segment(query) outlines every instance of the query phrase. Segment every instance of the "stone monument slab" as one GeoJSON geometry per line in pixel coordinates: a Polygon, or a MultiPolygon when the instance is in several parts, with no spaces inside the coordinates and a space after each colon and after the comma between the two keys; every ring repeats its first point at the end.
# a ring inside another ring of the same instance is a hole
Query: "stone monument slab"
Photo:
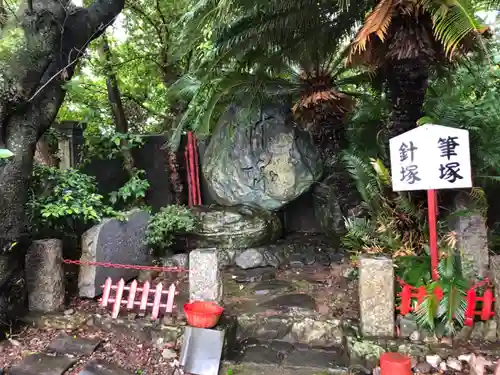
{"type": "MultiPolygon", "coordinates": [[[[150,251],[145,244],[145,233],[150,217],[149,213],[142,211],[135,211],[128,214],[123,221],[114,218],[106,219],[83,234],[82,239],[82,261],[105,262],[118,264],[141,265],[152,265],[152,257],[150,251]]],[[[82,264],[80,268],[79,279],[79,297],[93,298],[102,294],[101,287],[109,276],[115,283],[122,278],[127,281],[139,276],[139,270],[90,266],[82,264]]]]}

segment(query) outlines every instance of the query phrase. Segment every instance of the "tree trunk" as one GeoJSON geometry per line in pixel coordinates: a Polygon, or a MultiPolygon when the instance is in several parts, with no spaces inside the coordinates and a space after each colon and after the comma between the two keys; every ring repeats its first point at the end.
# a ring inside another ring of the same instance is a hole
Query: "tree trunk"
{"type": "MultiPolygon", "coordinates": [[[[110,104],[115,124],[115,130],[119,133],[124,134],[128,134],[128,124],[123,105],[117,77],[113,69],[112,54],[107,37],[104,33],[102,47],[100,51],[106,77],[106,84],[109,104],[110,104]]],[[[124,167],[130,176],[134,176],[134,165],[135,165],[131,151],[127,144],[126,140],[121,140],[121,151],[124,161],[124,167]]]]}
{"type": "Polygon", "coordinates": [[[13,276],[19,268],[20,247],[15,244],[23,243],[22,239],[27,237],[25,222],[25,207],[37,141],[52,124],[65,96],[63,84],[73,76],[76,63],[90,41],[101,35],[123,8],[124,0],[97,0],[87,8],[69,10],[64,7],[70,7],[67,0],[37,0],[31,9],[26,9],[19,12],[21,19],[19,27],[23,29],[25,41],[15,46],[7,61],[4,55],[0,57],[0,143],[4,143],[15,155],[0,164],[0,245],[0,319],[4,320],[11,295],[13,276]],[[4,265],[17,262],[11,273],[4,273],[11,268],[4,265]]]}
{"type": "Polygon", "coordinates": [[[403,133],[416,127],[416,122],[424,115],[422,110],[425,98],[425,93],[428,86],[428,81],[429,71],[428,64],[422,59],[415,58],[411,59],[395,60],[389,64],[387,74],[388,89],[392,107],[391,121],[389,125],[388,134],[389,139],[403,133]]]}
{"type": "Polygon", "coordinates": [[[324,164],[323,180],[315,186],[313,191],[315,203],[315,213],[318,223],[325,234],[337,242],[340,242],[340,238],[344,230],[344,221],[343,217],[348,215],[349,210],[359,203],[355,194],[356,190],[352,183],[350,176],[345,168],[341,158],[341,154],[348,146],[347,136],[345,127],[340,118],[329,116],[322,121],[316,124],[312,132],[313,140],[319,152],[324,164]]]}

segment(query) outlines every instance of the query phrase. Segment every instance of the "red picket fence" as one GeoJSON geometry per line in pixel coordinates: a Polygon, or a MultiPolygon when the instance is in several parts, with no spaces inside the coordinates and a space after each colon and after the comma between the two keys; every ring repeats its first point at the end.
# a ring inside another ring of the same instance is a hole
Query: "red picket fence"
{"type": "MultiPolygon", "coordinates": [[[[477,316],[484,321],[491,319],[494,315],[493,308],[493,304],[495,301],[491,285],[487,278],[471,287],[467,293],[467,304],[464,324],[468,326],[473,326],[474,318],[477,316]],[[483,286],[487,286],[482,296],[477,296],[477,289],[483,286]]],[[[410,285],[399,279],[398,280],[402,290],[398,295],[400,298],[400,305],[395,308],[403,315],[405,315],[417,309],[427,296],[427,289],[423,286],[417,288],[410,285]],[[416,299],[416,304],[411,303],[416,299]]],[[[443,291],[438,287],[434,292],[439,301],[443,298],[443,291]]]]}
{"type": "Polygon", "coordinates": [[[171,284],[168,290],[163,290],[163,283],[158,283],[155,287],[151,288],[150,284],[147,280],[141,288],[135,279],[129,286],[125,286],[125,282],[122,278],[116,285],[112,284],[111,278],[108,278],[103,286],[103,294],[100,300],[101,306],[105,307],[109,304],[113,304],[112,313],[112,317],[117,318],[122,306],[126,306],[128,311],[138,306],[140,311],[145,312],[148,307],[152,307],[151,314],[152,320],[157,320],[162,308],[165,313],[172,313],[174,306],[174,299],[178,292],[175,285],[171,284]],[[153,302],[149,302],[150,295],[153,295],[153,302]],[[163,304],[162,300],[165,295],[167,300],[163,304]],[[128,291],[128,295],[124,297],[124,291],[128,291]],[[111,291],[115,291],[114,296],[111,296],[111,291]]]}

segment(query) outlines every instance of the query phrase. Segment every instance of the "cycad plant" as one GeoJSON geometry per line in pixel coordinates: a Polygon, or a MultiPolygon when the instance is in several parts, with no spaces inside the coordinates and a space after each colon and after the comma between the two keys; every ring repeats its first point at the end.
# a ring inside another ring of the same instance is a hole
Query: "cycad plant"
{"type": "Polygon", "coordinates": [[[431,281],[426,284],[427,296],[416,311],[417,322],[420,327],[425,328],[433,332],[445,334],[453,334],[464,325],[466,306],[467,308],[466,297],[468,286],[467,282],[463,277],[458,257],[454,250],[454,246],[441,249],[441,259],[438,265],[439,280],[431,281]],[[442,292],[442,298],[438,299],[436,292],[439,288],[442,292]]]}
{"type": "Polygon", "coordinates": [[[414,201],[409,193],[391,191],[391,175],[380,159],[369,159],[353,152],[345,152],[343,159],[361,197],[363,212],[355,217],[346,217],[346,232],[343,241],[345,247],[355,253],[383,253],[396,257],[422,254],[428,241],[427,211],[425,206],[414,201]]]}
{"type": "Polygon", "coordinates": [[[386,81],[388,94],[392,104],[392,114],[388,132],[389,138],[410,130],[415,127],[418,119],[422,117],[422,110],[430,72],[435,68],[443,68],[453,57],[471,49],[482,42],[481,36],[488,30],[475,15],[476,11],[483,8],[484,1],[459,0],[455,1],[437,0],[378,0],[352,44],[350,62],[354,64],[362,64],[379,71],[386,81]]]}

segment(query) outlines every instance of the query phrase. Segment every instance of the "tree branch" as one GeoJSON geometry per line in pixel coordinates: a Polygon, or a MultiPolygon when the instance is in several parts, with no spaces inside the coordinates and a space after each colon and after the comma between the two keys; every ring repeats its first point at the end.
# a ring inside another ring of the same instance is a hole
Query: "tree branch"
{"type": "Polygon", "coordinates": [[[162,44],[164,43],[163,38],[163,34],[161,30],[151,17],[147,15],[144,11],[135,5],[133,4],[129,4],[130,9],[137,13],[152,26],[155,30],[158,36],[159,40],[162,44]]]}
{"type": "MultiPolygon", "coordinates": [[[[101,35],[109,24],[111,24],[124,8],[125,0],[95,0],[85,11],[80,13],[79,17],[85,18],[85,20],[81,20],[87,25],[87,38],[95,39],[101,35]]],[[[83,24],[79,24],[80,27],[83,24]]]]}

